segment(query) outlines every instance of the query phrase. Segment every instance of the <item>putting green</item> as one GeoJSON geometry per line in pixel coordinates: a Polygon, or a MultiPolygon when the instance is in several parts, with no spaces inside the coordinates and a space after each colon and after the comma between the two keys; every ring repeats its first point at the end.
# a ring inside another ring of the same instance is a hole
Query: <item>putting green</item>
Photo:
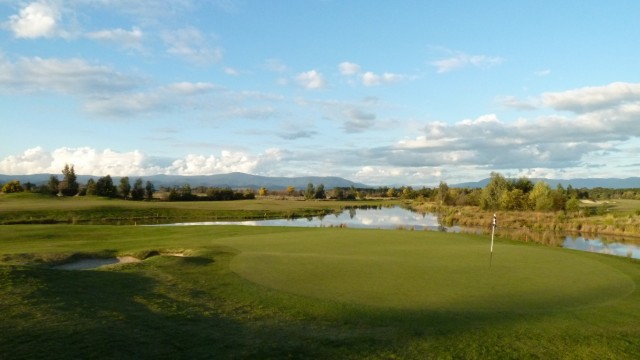
{"type": "Polygon", "coordinates": [[[230,245],[242,251],[232,262],[231,269],[244,278],[267,287],[299,295],[340,302],[397,308],[424,309],[448,311],[498,311],[513,312],[554,311],[572,308],[594,306],[617,300],[633,292],[635,285],[630,278],[601,261],[595,256],[554,248],[498,243],[495,248],[491,268],[489,264],[488,243],[486,239],[468,235],[402,231],[330,230],[300,232],[275,237],[266,237],[257,241],[255,237],[246,241],[236,238],[230,245]]]}

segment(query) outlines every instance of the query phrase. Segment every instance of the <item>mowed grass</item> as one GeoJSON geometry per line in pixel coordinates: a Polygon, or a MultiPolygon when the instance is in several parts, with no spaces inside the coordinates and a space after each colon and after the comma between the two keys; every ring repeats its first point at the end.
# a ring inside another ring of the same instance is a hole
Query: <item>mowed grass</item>
{"type": "Polygon", "coordinates": [[[640,356],[640,263],[634,260],[512,242],[498,238],[490,268],[488,237],[416,231],[321,228],[195,227],[23,225],[0,227],[0,312],[0,353],[7,358],[477,358],[519,358],[632,359],[640,356]],[[186,257],[152,256],[139,263],[87,271],[54,270],[49,265],[79,256],[148,255],[181,252],[186,257]]]}
{"type": "Polygon", "coordinates": [[[180,202],[158,201],[133,201],[92,196],[61,197],[32,193],[17,193],[15,194],[0,194],[0,224],[35,224],[50,223],[132,225],[136,224],[187,221],[203,221],[302,217],[329,214],[341,210],[345,207],[365,205],[370,206],[397,205],[402,202],[398,200],[328,201],[282,200],[271,198],[261,198],[253,200],[223,201],[196,201],[180,202]]]}

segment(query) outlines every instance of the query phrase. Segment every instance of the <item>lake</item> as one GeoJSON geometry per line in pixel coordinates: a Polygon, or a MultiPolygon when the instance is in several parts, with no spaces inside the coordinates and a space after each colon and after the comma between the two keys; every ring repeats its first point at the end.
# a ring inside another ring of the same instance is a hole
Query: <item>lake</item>
{"type": "MultiPolygon", "coordinates": [[[[338,213],[330,215],[305,218],[237,221],[191,222],[159,225],[155,226],[196,226],[229,225],[262,226],[320,227],[336,227],[386,229],[426,230],[453,232],[465,232],[482,233],[480,229],[461,228],[456,226],[446,227],[440,224],[437,214],[429,213],[419,213],[400,207],[376,207],[372,208],[350,208],[338,213]]],[[[588,238],[572,235],[554,234],[560,238],[558,244],[565,248],[640,259],[640,241],[629,242],[613,237],[600,237],[588,238]]]]}

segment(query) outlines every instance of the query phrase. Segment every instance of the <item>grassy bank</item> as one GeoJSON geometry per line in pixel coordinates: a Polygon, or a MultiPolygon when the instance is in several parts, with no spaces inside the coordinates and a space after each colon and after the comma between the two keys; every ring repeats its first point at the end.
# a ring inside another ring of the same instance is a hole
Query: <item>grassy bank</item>
{"type": "Polygon", "coordinates": [[[632,260],[498,240],[490,268],[487,237],[419,231],[338,229],[332,228],[184,227],[22,225],[0,227],[0,310],[4,316],[0,326],[0,352],[9,358],[374,358],[513,358],[636,359],[640,348],[640,263],[632,260]],[[90,271],[53,270],[51,265],[81,257],[133,255],[147,260],[90,271]],[[185,257],[157,255],[180,253],[185,257]]]}
{"type": "Polygon", "coordinates": [[[538,238],[545,239],[535,235],[543,232],[556,233],[579,233],[591,235],[611,235],[627,237],[640,237],[640,200],[616,200],[600,204],[584,204],[584,209],[598,205],[603,209],[599,214],[589,215],[590,211],[583,211],[575,213],[555,212],[509,211],[483,211],[476,207],[437,206],[431,203],[413,204],[413,208],[418,211],[439,213],[441,221],[448,226],[455,225],[472,228],[483,229],[490,232],[493,213],[497,214],[500,229],[507,230],[512,238],[521,240],[538,238]]]}
{"type": "Polygon", "coordinates": [[[229,201],[202,201],[180,202],[152,201],[129,201],[91,196],[81,197],[58,197],[29,193],[0,194],[0,224],[53,224],[58,223],[81,224],[131,224],[191,221],[203,221],[286,218],[305,217],[330,214],[349,206],[369,205],[373,206],[400,203],[396,201],[310,201],[265,199],[229,201]]]}

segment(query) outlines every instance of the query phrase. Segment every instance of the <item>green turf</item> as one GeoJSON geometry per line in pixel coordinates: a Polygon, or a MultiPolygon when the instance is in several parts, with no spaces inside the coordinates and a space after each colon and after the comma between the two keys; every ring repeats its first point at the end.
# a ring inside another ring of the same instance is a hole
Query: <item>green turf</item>
{"type": "Polygon", "coordinates": [[[131,201],[90,196],[61,197],[32,193],[0,194],[0,224],[43,224],[52,223],[125,225],[161,223],[187,221],[205,221],[305,217],[330,214],[349,206],[389,206],[401,204],[399,200],[333,201],[315,201],[281,200],[270,198],[263,198],[252,200],[224,201],[197,201],[179,202],[157,201],[131,201]]]}
{"type": "Polygon", "coordinates": [[[592,259],[555,249],[501,243],[489,265],[489,247],[485,239],[465,235],[447,236],[435,233],[386,231],[337,231],[329,237],[320,232],[288,234],[275,240],[225,242],[243,251],[232,263],[232,270],[250,280],[268,287],[302,295],[345,302],[399,308],[442,310],[466,310],[519,312],[557,310],[594,305],[624,297],[634,290],[634,283],[629,277],[592,259]]]}
{"type": "Polygon", "coordinates": [[[513,359],[635,359],[640,353],[640,263],[629,259],[497,240],[492,265],[489,269],[488,237],[418,231],[338,229],[332,228],[181,227],[22,225],[0,227],[0,352],[3,358],[67,359],[72,358],[302,358],[513,359]],[[152,256],[142,262],[89,271],[54,270],[49,265],[81,256],[147,255],[179,251],[189,257],[152,256]]]}

